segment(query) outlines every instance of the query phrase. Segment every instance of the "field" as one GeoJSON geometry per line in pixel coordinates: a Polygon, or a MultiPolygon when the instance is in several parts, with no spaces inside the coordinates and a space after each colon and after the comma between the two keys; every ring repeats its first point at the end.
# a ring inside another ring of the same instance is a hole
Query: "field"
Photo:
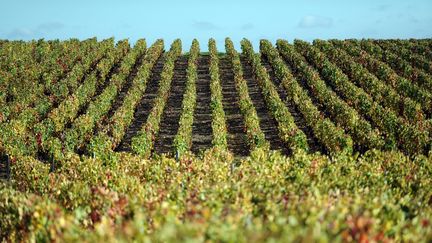
{"type": "Polygon", "coordinates": [[[168,48],[162,39],[148,45],[143,38],[131,46],[127,39],[115,43],[114,39],[98,40],[93,38],[82,41],[74,39],[63,41],[0,41],[0,236],[3,240],[70,241],[144,241],[262,241],[273,239],[279,241],[416,241],[427,242],[432,240],[432,76],[432,40],[316,40],[312,42],[278,40],[275,44],[261,39],[259,50],[254,50],[250,41],[242,39],[240,52],[228,37],[225,41],[225,50],[218,50],[215,40],[209,39],[207,53],[196,39],[187,50],[177,39],[168,48]]]}

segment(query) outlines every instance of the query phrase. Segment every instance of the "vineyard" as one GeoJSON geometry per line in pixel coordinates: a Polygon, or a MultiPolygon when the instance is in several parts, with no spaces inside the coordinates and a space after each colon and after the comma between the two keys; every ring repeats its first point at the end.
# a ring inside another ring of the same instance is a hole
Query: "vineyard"
{"type": "Polygon", "coordinates": [[[179,38],[167,47],[162,38],[148,45],[144,38],[131,45],[127,39],[115,43],[113,38],[100,41],[94,38],[86,40],[46,41],[0,41],[0,214],[0,237],[7,241],[56,241],[142,240],[171,241],[184,240],[241,242],[249,240],[316,241],[432,241],[432,91],[432,40],[316,40],[311,43],[299,40],[293,42],[261,40],[257,51],[248,39],[241,40],[241,50],[236,50],[232,41],[227,37],[224,50],[218,50],[216,40],[210,39],[205,49],[196,39],[186,51],[179,38]]]}

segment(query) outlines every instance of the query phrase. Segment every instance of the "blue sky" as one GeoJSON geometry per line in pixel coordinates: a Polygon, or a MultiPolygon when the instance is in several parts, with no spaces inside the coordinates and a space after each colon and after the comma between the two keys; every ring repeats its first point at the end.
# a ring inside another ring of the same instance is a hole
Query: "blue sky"
{"type": "Polygon", "coordinates": [[[0,18],[0,39],[67,39],[73,37],[82,39],[95,36],[99,38],[105,38],[113,36],[117,39],[128,38],[133,42],[139,38],[145,37],[150,43],[159,38],[165,38],[168,46],[174,38],[182,38],[184,49],[188,49],[193,38],[200,40],[202,48],[206,49],[208,38],[213,37],[217,40],[219,48],[223,48],[223,39],[229,35],[238,47],[243,36],[249,39],[257,46],[260,39],[264,38],[274,41],[280,37],[291,41],[295,38],[310,40],[317,38],[432,38],[432,0],[412,0],[408,1],[390,0],[364,0],[360,1],[326,0],[270,0],[266,1],[242,0],[193,0],[175,1],[165,0],[147,1],[129,0],[119,1],[105,0],[87,1],[79,0],[69,1],[59,0],[55,1],[45,0],[32,1],[16,0],[2,0],[2,11],[0,18]]]}

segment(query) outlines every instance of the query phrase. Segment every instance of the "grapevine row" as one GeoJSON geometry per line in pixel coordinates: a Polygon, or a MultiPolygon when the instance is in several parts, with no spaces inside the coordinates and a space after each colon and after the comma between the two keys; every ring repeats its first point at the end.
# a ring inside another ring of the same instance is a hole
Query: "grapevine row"
{"type": "Polygon", "coordinates": [[[3,86],[2,90],[4,90],[2,97],[2,103],[7,103],[7,105],[1,107],[3,120],[7,120],[9,113],[13,113],[20,110],[21,106],[26,104],[32,95],[37,93],[38,87],[39,77],[43,66],[40,63],[41,59],[37,59],[35,53],[41,52],[41,56],[47,57],[51,51],[47,51],[45,47],[50,45],[44,42],[37,42],[33,41],[28,43],[22,43],[9,44],[4,47],[6,54],[2,59],[1,75],[2,79],[1,86],[3,86]],[[29,91],[28,86],[33,84],[34,88],[29,91]]]}
{"type": "Polygon", "coordinates": [[[18,104],[19,109],[13,108],[13,104],[11,104],[10,118],[26,121],[29,125],[36,122],[40,119],[44,117],[47,112],[58,102],[65,98],[69,95],[71,90],[75,90],[79,84],[80,81],[90,67],[100,60],[108,48],[112,48],[114,40],[110,39],[97,44],[90,42],[88,46],[83,46],[83,48],[76,48],[81,51],[78,51],[77,56],[71,55],[72,59],[79,58],[81,55],[85,57],[81,60],[82,63],[73,66],[73,63],[59,65],[67,74],[67,76],[60,80],[56,80],[61,77],[50,75],[51,72],[44,73],[42,78],[44,79],[43,84],[40,85],[36,84],[37,87],[34,95],[30,95],[26,94],[28,101],[24,103],[20,102],[18,104]]]}
{"type": "MultiPolygon", "coordinates": [[[[52,108],[52,107],[56,107],[58,103],[66,97],[70,93],[69,89],[65,88],[65,97],[47,96],[43,97],[44,91],[42,91],[42,97],[34,99],[35,106],[31,106],[23,110],[19,115],[19,116],[9,122],[5,129],[10,129],[14,130],[13,128],[25,129],[29,129],[46,116],[52,108]]],[[[76,79],[81,79],[84,75],[83,71],[78,71],[78,67],[76,67],[81,65],[76,65],[73,69],[69,74],[70,78],[66,78],[57,82],[56,81],[56,85],[67,85],[71,83],[76,83],[79,81],[76,79]],[[76,77],[77,76],[72,77],[71,74],[81,72],[80,76],[76,77]]],[[[101,45],[96,54],[102,56],[103,54],[103,50],[107,49],[112,43],[108,41],[104,41],[99,45],[101,45]]],[[[89,61],[93,61],[95,53],[89,55],[85,58],[89,61]]],[[[49,87],[45,84],[45,88],[49,87]]],[[[75,87],[71,92],[76,89],[75,87]]]]}
{"type": "Polygon", "coordinates": [[[264,95],[267,106],[273,115],[277,122],[280,135],[282,139],[294,153],[298,150],[303,150],[308,151],[309,148],[306,135],[296,125],[293,118],[288,109],[280,98],[275,86],[271,81],[266,69],[262,65],[259,55],[254,53],[251,43],[244,38],[241,43],[242,45],[243,54],[247,57],[248,61],[252,64],[255,75],[264,95]]]}
{"type": "Polygon", "coordinates": [[[419,87],[408,80],[399,76],[386,64],[382,62],[375,59],[364,51],[348,42],[344,41],[339,41],[333,40],[332,43],[338,47],[342,48],[355,58],[359,62],[371,72],[375,74],[378,78],[387,83],[396,89],[401,95],[412,98],[415,101],[421,104],[424,112],[427,113],[431,111],[432,105],[432,95],[425,90],[419,87]]]}
{"type": "Polygon", "coordinates": [[[90,74],[72,95],[68,96],[58,107],[50,112],[47,118],[35,126],[35,132],[40,140],[41,141],[36,141],[42,150],[54,154],[55,159],[56,158],[61,156],[59,147],[61,142],[56,137],[52,136],[63,131],[68,123],[72,122],[84,105],[89,102],[96,92],[97,87],[105,81],[106,77],[114,64],[119,61],[124,53],[124,49],[130,46],[127,44],[120,44],[116,50],[112,52],[107,52],[107,58],[103,59],[97,66],[95,71],[90,74]]]}
{"type": "Polygon", "coordinates": [[[104,60],[92,74],[88,75],[82,85],[56,107],[48,113],[47,118],[31,127],[29,126],[40,119],[39,118],[19,120],[13,120],[0,128],[3,131],[2,134],[8,136],[8,140],[1,138],[3,145],[8,149],[10,154],[14,155],[23,153],[26,154],[34,154],[38,147],[42,146],[50,138],[52,134],[60,132],[68,122],[76,116],[80,107],[87,102],[87,98],[92,96],[95,91],[98,84],[97,73],[101,79],[107,74],[111,64],[114,60],[113,51],[107,53],[111,53],[111,57],[104,60]],[[31,132],[34,128],[35,133],[31,132]]]}
{"type": "Polygon", "coordinates": [[[430,61],[432,61],[432,51],[426,44],[426,46],[422,40],[416,40],[412,39],[410,40],[389,40],[390,42],[402,47],[406,48],[408,50],[418,55],[423,56],[430,61]]]}
{"type": "Polygon", "coordinates": [[[376,41],[381,47],[387,50],[389,50],[400,56],[410,63],[414,66],[424,70],[426,72],[430,74],[432,74],[432,61],[427,60],[424,56],[413,53],[406,49],[406,48],[398,46],[388,41],[376,41]]]}
{"type": "Polygon", "coordinates": [[[389,108],[409,121],[416,123],[424,118],[424,114],[419,104],[418,104],[407,97],[402,97],[390,86],[382,82],[372,74],[364,67],[360,64],[354,61],[353,57],[349,55],[344,50],[334,47],[330,42],[314,40],[314,45],[326,54],[328,58],[340,68],[359,86],[363,89],[376,101],[389,108]]]}
{"type": "Polygon", "coordinates": [[[208,44],[209,48],[210,56],[210,65],[209,69],[210,79],[211,100],[212,120],[212,126],[213,138],[212,142],[213,146],[217,148],[222,150],[226,150],[228,146],[227,143],[227,129],[226,124],[225,113],[223,109],[222,98],[222,89],[219,76],[219,70],[218,65],[219,63],[215,39],[210,39],[208,44]]]}
{"type": "MultiPolygon", "coordinates": [[[[423,151],[429,139],[428,138],[427,133],[417,130],[416,127],[408,124],[404,124],[402,120],[398,118],[395,114],[390,111],[386,110],[381,106],[373,101],[371,97],[362,89],[357,87],[349,81],[348,77],[335,65],[328,61],[328,59],[314,47],[304,42],[296,41],[296,45],[303,49],[305,54],[311,62],[321,70],[321,72],[345,98],[362,114],[366,115],[376,124],[382,129],[390,140],[397,139],[397,144],[404,152],[411,154],[416,153],[416,151],[423,151]],[[393,130],[396,124],[398,128],[393,130]]],[[[394,146],[392,143],[390,146],[394,146]]]]}
{"type": "Polygon", "coordinates": [[[259,148],[267,148],[270,146],[268,141],[265,138],[265,136],[260,127],[260,122],[255,108],[251,99],[249,95],[247,83],[243,76],[243,72],[241,64],[240,56],[234,48],[233,42],[228,38],[226,38],[225,43],[226,52],[231,60],[233,68],[234,76],[235,87],[239,95],[239,106],[245,122],[246,132],[248,139],[248,143],[251,150],[259,148]]]}
{"type": "Polygon", "coordinates": [[[192,145],[192,127],[194,119],[194,115],[196,104],[197,95],[196,91],[197,69],[197,61],[200,51],[199,42],[194,38],[189,54],[189,58],[188,62],[187,75],[186,88],[185,92],[183,96],[181,117],[180,117],[178,130],[173,142],[174,146],[176,152],[179,156],[190,150],[192,145]]]}
{"type": "Polygon", "coordinates": [[[381,60],[386,63],[402,76],[417,83],[421,87],[432,92],[432,76],[424,71],[412,66],[411,64],[396,54],[391,52],[387,50],[384,50],[379,46],[370,41],[363,40],[359,42],[357,41],[352,43],[359,45],[360,44],[363,49],[373,56],[379,60],[381,60]]]}
{"type": "MultiPolygon", "coordinates": [[[[362,90],[353,85],[340,69],[330,62],[319,50],[305,42],[296,39],[295,44],[295,49],[305,57],[305,59],[319,70],[323,78],[330,82],[333,89],[342,94],[342,98],[345,98],[347,104],[350,103],[350,105],[346,105],[342,102],[334,104],[336,108],[341,103],[339,114],[342,116],[339,120],[337,115],[335,117],[340,124],[344,124],[348,132],[355,140],[361,146],[368,149],[376,148],[380,148],[385,144],[382,136],[378,130],[374,130],[369,122],[364,119],[361,115],[364,111],[360,109],[366,104],[361,102],[370,97],[362,90]],[[361,94],[362,96],[353,97],[352,94],[361,94]],[[345,124],[341,121],[345,121],[345,124]]],[[[323,95],[334,96],[336,101],[335,93],[330,92],[331,88],[328,88],[329,92],[323,92],[323,95]]],[[[322,85],[322,82],[317,79],[318,85],[322,85]]]]}
{"type": "Polygon", "coordinates": [[[136,136],[132,138],[131,147],[134,152],[145,157],[149,157],[153,149],[155,139],[158,134],[160,127],[160,123],[165,106],[170,93],[170,91],[174,69],[175,62],[181,53],[181,41],[178,39],[173,42],[172,48],[166,59],[159,83],[159,89],[156,97],[153,103],[153,108],[152,108],[145,124],[137,134],[136,136]]]}
{"type": "Polygon", "coordinates": [[[86,113],[76,119],[73,123],[71,127],[64,132],[65,146],[69,151],[75,151],[79,145],[81,149],[85,146],[84,142],[89,140],[88,137],[92,134],[96,124],[110,109],[114,100],[124,84],[128,75],[139,56],[143,55],[146,48],[146,44],[145,40],[138,40],[132,51],[129,52],[120,65],[119,72],[112,77],[109,81],[109,85],[104,89],[102,93],[93,100],[89,105],[86,113]]]}
{"type": "Polygon", "coordinates": [[[352,142],[350,137],[344,133],[343,129],[337,126],[329,119],[324,117],[324,116],[313,103],[307,91],[302,88],[302,87],[293,76],[282,58],[269,41],[263,40],[260,44],[260,48],[263,55],[265,55],[275,71],[275,75],[280,81],[287,93],[287,98],[292,100],[302,114],[307,124],[312,130],[314,135],[321,144],[323,144],[327,152],[332,153],[336,153],[344,150],[349,152],[352,148],[352,142]]]}
{"type": "Polygon", "coordinates": [[[159,39],[149,48],[142,64],[136,76],[132,82],[132,85],[123,101],[122,105],[116,110],[112,117],[109,118],[109,122],[101,129],[98,135],[92,137],[87,149],[90,153],[102,157],[109,154],[115,147],[117,147],[124,135],[127,129],[132,122],[134,115],[135,108],[140,100],[142,95],[146,89],[148,80],[151,74],[151,71],[154,65],[161,55],[163,50],[164,44],[163,40],[159,39]]]}
{"type": "MultiPolygon", "coordinates": [[[[311,92],[326,109],[335,121],[336,124],[342,127],[350,133],[354,135],[359,139],[363,136],[359,135],[359,130],[354,126],[360,125],[361,128],[362,119],[358,113],[339,97],[334,91],[329,88],[325,82],[321,79],[319,74],[311,67],[306,62],[300,54],[296,52],[294,46],[288,44],[288,42],[280,40],[277,44],[280,52],[300,78],[306,82],[311,92]]],[[[377,141],[377,135],[373,138],[377,141]]],[[[377,142],[373,143],[377,145],[377,142]]]]}

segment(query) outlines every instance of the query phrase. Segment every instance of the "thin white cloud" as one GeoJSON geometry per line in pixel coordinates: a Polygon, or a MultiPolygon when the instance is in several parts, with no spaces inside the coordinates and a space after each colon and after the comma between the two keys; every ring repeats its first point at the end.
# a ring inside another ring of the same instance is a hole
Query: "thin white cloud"
{"type": "Polygon", "coordinates": [[[195,21],[193,24],[194,27],[200,30],[215,30],[219,29],[219,27],[213,23],[208,21],[195,21]]]}
{"type": "Polygon", "coordinates": [[[250,30],[254,28],[255,26],[251,23],[247,23],[241,26],[241,30],[250,30]]]}
{"type": "Polygon", "coordinates": [[[39,38],[49,33],[51,33],[61,29],[65,27],[64,26],[63,24],[59,22],[47,22],[39,25],[34,28],[15,28],[11,30],[7,36],[12,39],[26,39],[39,38]]]}
{"type": "Polygon", "coordinates": [[[37,28],[38,31],[43,32],[50,32],[61,29],[64,27],[64,24],[63,24],[59,22],[48,22],[46,23],[40,24],[37,28]]]}
{"type": "Polygon", "coordinates": [[[8,38],[15,39],[25,39],[30,38],[34,36],[34,30],[33,30],[26,28],[16,28],[9,32],[8,37],[8,38]]]}
{"type": "Polygon", "coordinates": [[[308,16],[304,16],[300,21],[298,25],[298,27],[303,28],[328,28],[332,26],[333,24],[333,20],[332,18],[314,15],[306,15],[308,16]]]}
{"type": "Polygon", "coordinates": [[[380,5],[379,5],[375,7],[372,8],[372,10],[380,12],[383,12],[389,10],[391,7],[391,5],[387,4],[382,4],[380,5]]]}

